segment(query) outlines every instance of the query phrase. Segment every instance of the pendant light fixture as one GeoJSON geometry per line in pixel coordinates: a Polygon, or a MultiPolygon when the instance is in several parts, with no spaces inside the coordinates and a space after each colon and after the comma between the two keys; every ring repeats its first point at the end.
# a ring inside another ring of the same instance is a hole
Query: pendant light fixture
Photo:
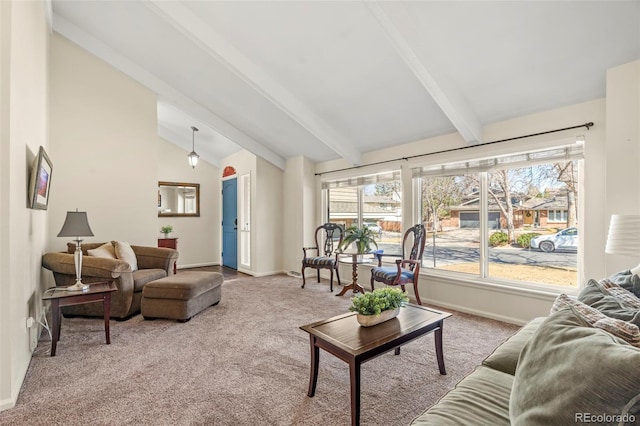
{"type": "Polygon", "coordinates": [[[188,160],[191,167],[195,169],[196,166],[198,162],[199,156],[195,151],[195,132],[199,130],[195,126],[191,126],[192,132],[192,152],[188,154],[188,160]]]}

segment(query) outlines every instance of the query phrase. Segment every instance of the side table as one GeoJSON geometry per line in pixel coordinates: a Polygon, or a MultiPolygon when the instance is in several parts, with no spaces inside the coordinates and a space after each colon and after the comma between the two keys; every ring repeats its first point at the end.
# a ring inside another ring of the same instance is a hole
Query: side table
{"type": "MultiPolygon", "coordinates": [[[[158,247],[165,248],[169,248],[177,250],[177,244],[178,238],[158,238],[158,247]]],[[[174,262],[173,270],[174,276],[177,272],[177,265],[176,267],[177,262],[174,262]]]]}
{"type": "Polygon", "coordinates": [[[52,288],[47,290],[41,300],[49,300],[51,304],[52,320],[52,336],[51,357],[55,356],[56,352],[57,343],[60,337],[61,321],[61,307],[102,301],[103,305],[105,328],[106,344],[110,344],[110,332],[109,325],[110,313],[111,293],[118,290],[113,281],[106,281],[104,282],[90,283],[89,290],[83,292],[77,291],[68,291],[61,287],[52,288]]]}
{"type": "Polygon", "coordinates": [[[363,287],[357,282],[358,274],[357,268],[359,264],[373,263],[373,258],[371,254],[343,253],[345,254],[339,254],[338,261],[341,263],[352,264],[352,283],[343,287],[343,289],[335,296],[343,296],[347,291],[351,289],[355,293],[359,292],[364,293],[365,291],[363,287]]]}

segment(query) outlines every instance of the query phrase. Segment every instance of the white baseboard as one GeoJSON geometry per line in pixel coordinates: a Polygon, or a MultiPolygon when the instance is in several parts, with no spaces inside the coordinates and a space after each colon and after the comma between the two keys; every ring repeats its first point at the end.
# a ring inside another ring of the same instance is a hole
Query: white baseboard
{"type": "Polygon", "coordinates": [[[214,266],[218,266],[221,264],[218,262],[207,262],[205,263],[190,264],[184,265],[177,265],[177,269],[184,269],[202,267],[214,266]]]}
{"type": "Polygon", "coordinates": [[[238,268],[238,272],[241,272],[245,274],[250,275],[254,277],[261,277],[274,275],[285,274],[287,273],[283,270],[273,271],[267,272],[263,272],[257,273],[254,271],[238,268]]]}

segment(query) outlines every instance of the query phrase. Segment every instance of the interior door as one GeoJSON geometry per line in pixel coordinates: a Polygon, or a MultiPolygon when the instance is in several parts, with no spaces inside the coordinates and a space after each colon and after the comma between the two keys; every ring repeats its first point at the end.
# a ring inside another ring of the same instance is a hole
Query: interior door
{"type": "Polygon", "coordinates": [[[222,201],[223,207],[222,226],[223,230],[222,253],[222,262],[224,266],[237,269],[237,178],[223,180],[222,201]]]}

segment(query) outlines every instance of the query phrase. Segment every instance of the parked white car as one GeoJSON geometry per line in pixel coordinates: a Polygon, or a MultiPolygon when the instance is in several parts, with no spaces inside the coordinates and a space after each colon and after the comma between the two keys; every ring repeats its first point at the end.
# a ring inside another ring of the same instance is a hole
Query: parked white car
{"type": "Polygon", "coordinates": [[[380,235],[382,234],[382,230],[380,226],[375,222],[364,222],[364,224],[368,229],[377,234],[380,235]]]}
{"type": "Polygon", "coordinates": [[[578,243],[578,232],[577,228],[567,228],[554,234],[543,235],[532,238],[530,242],[530,247],[536,249],[546,252],[553,252],[557,250],[568,250],[577,251],[578,243]]]}

